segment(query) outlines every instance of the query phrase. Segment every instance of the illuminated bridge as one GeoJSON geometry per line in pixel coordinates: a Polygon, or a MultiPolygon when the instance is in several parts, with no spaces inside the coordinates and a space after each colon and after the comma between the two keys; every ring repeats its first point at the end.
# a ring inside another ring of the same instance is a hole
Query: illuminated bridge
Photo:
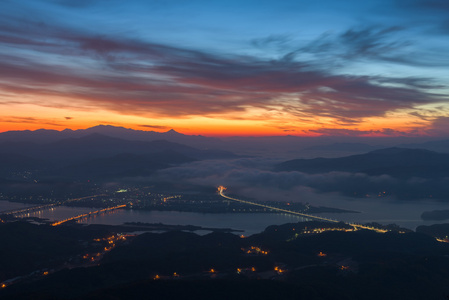
{"type": "Polygon", "coordinates": [[[75,221],[79,220],[83,218],[90,217],[90,216],[102,214],[107,212],[119,209],[124,208],[128,205],[125,204],[124,205],[120,205],[103,209],[95,211],[90,212],[83,214],[77,216],[71,217],[67,219],[55,222],[50,225],[55,226],[57,226],[70,221],[75,221]]]}
{"type": "MultiPolygon", "coordinates": [[[[224,198],[229,200],[236,201],[242,203],[261,207],[266,208],[272,210],[299,216],[310,219],[314,220],[323,221],[334,223],[338,223],[343,221],[336,220],[312,215],[298,212],[286,209],[278,208],[260,203],[253,202],[234,198],[225,195],[224,192],[227,188],[223,186],[219,186],[218,189],[219,194],[224,198]]],[[[356,229],[366,229],[374,231],[384,233],[388,231],[386,230],[364,225],[345,222],[343,222],[349,225],[354,227],[356,229]]]]}
{"type": "Polygon", "coordinates": [[[43,205],[34,206],[21,209],[12,210],[8,211],[4,211],[0,212],[0,214],[5,215],[10,215],[14,216],[16,215],[29,213],[42,210],[51,208],[57,206],[61,205],[61,202],[56,202],[58,203],[55,203],[43,205]]]}
{"type": "Polygon", "coordinates": [[[62,201],[50,204],[41,205],[29,207],[18,209],[7,211],[0,212],[0,215],[9,215],[13,216],[18,215],[25,214],[37,211],[39,211],[62,205],[68,203],[76,201],[84,200],[85,199],[97,197],[102,196],[106,196],[103,194],[99,194],[101,195],[95,195],[78,198],[66,200],[67,201],[62,201]]]}

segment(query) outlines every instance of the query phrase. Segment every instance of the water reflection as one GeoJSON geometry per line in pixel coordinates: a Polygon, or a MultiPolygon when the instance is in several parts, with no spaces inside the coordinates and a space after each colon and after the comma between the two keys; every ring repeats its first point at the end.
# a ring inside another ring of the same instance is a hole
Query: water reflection
{"type": "Polygon", "coordinates": [[[365,223],[368,222],[375,222],[386,225],[393,223],[403,227],[415,230],[417,226],[445,223],[449,223],[449,220],[443,221],[425,221],[421,219],[421,215],[424,211],[441,210],[449,209],[449,203],[428,200],[418,201],[400,201],[384,199],[371,199],[369,198],[359,199],[340,197],[330,197],[326,199],[316,199],[310,203],[313,205],[331,206],[351,210],[359,211],[362,213],[337,214],[326,213],[320,214],[320,216],[333,218],[344,221],[365,223]]]}
{"type": "Polygon", "coordinates": [[[233,229],[244,230],[244,234],[248,235],[261,232],[267,227],[271,225],[278,225],[287,223],[305,221],[301,217],[285,214],[247,214],[243,213],[225,214],[210,214],[186,212],[168,211],[152,211],[130,210],[117,210],[114,214],[108,215],[100,215],[95,218],[86,219],[83,223],[90,224],[98,224],[119,225],[125,222],[163,223],[169,225],[189,225],[200,226],[210,228],[229,228],[233,229]]]}
{"type": "Polygon", "coordinates": [[[22,208],[34,206],[35,205],[19,203],[15,202],[11,202],[3,200],[0,200],[0,213],[6,211],[8,211],[22,208]]]}
{"type": "MultiPolygon", "coordinates": [[[[287,223],[305,221],[302,217],[287,214],[275,213],[244,213],[212,214],[169,211],[147,211],[122,209],[109,212],[105,214],[84,218],[78,222],[86,224],[95,224],[118,225],[128,222],[161,223],[169,225],[192,225],[211,228],[227,228],[244,230],[245,236],[263,231],[268,225],[278,225],[287,223]]],[[[377,222],[383,224],[389,224],[393,223],[413,230],[420,225],[429,225],[439,223],[448,223],[449,221],[423,221],[420,217],[423,211],[442,209],[449,209],[449,203],[423,201],[408,202],[390,201],[375,199],[353,199],[340,197],[316,199],[310,204],[316,206],[320,205],[360,211],[362,213],[324,214],[319,215],[343,221],[364,223],[369,222],[377,222]]],[[[69,218],[89,212],[93,208],[61,206],[25,214],[21,217],[36,217],[55,221],[69,218]]],[[[0,211],[22,208],[30,205],[5,201],[0,201],[0,211]]]]}

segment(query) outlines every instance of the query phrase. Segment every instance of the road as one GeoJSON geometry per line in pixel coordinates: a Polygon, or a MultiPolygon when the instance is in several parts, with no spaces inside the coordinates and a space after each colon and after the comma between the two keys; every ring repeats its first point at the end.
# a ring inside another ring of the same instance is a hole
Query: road
{"type": "Polygon", "coordinates": [[[0,212],[0,214],[6,215],[10,215],[14,216],[20,214],[24,214],[36,211],[38,211],[55,207],[68,203],[85,199],[98,197],[101,196],[106,196],[103,194],[98,194],[100,195],[95,195],[78,198],[70,199],[65,201],[61,201],[56,203],[41,205],[29,207],[13,210],[0,212]]]}
{"type": "Polygon", "coordinates": [[[238,199],[225,195],[224,192],[227,188],[223,186],[219,186],[218,189],[219,194],[224,198],[230,200],[251,205],[257,206],[265,208],[272,210],[290,214],[295,215],[314,220],[324,221],[333,223],[337,223],[342,222],[351,226],[355,229],[365,229],[383,233],[387,232],[388,230],[373,227],[359,224],[345,222],[331,219],[312,215],[298,212],[285,209],[278,208],[263,204],[244,200],[238,199]]]}
{"type": "Polygon", "coordinates": [[[234,198],[227,196],[226,196],[223,191],[227,189],[221,185],[218,189],[220,196],[221,196],[229,200],[237,201],[238,202],[247,204],[261,207],[277,211],[286,213],[300,216],[306,218],[317,220],[330,222],[335,223],[339,223],[339,221],[331,219],[321,217],[312,215],[284,209],[278,208],[263,204],[244,200],[234,198]]]}
{"type": "Polygon", "coordinates": [[[93,215],[97,215],[102,214],[106,212],[119,209],[124,208],[128,205],[125,204],[124,205],[120,205],[103,209],[83,214],[77,216],[71,217],[67,219],[55,222],[50,225],[54,226],[58,226],[62,224],[70,221],[77,220],[87,217],[89,217],[93,215]]]}

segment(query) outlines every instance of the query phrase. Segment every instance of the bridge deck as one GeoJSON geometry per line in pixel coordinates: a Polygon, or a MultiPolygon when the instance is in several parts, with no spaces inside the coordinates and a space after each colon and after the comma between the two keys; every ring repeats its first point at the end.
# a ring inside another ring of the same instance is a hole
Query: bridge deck
{"type": "MultiPolygon", "coordinates": [[[[281,212],[295,215],[300,216],[311,219],[329,222],[336,223],[342,222],[344,221],[340,221],[322,217],[312,215],[298,212],[285,209],[278,208],[262,204],[244,200],[233,198],[225,195],[224,192],[227,189],[221,185],[218,189],[219,194],[224,198],[230,200],[251,205],[267,208],[272,210],[281,212]]],[[[384,233],[388,231],[388,230],[373,227],[359,224],[344,222],[345,223],[357,229],[363,229],[372,230],[377,232],[384,233]]]]}

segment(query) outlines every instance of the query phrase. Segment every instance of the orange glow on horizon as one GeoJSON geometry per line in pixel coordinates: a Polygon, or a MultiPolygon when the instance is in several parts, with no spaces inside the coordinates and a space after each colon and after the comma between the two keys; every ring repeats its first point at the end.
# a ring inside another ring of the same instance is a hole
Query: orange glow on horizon
{"type": "MultiPolygon", "coordinates": [[[[249,137],[278,136],[294,136],[313,137],[325,135],[334,135],[318,132],[323,128],[309,127],[305,127],[300,131],[295,130],[287,131],[274,127],[262,126],[249,126],[243,127],[236,124],[233,126],[208,126],[202,127],[201,124],[190,124],[190,128],[171,126],[162,129],[156,128],[145,128],[138,124],[120,123],[93,122],[79,123],[74,122],[70,125],[54,125],[42,123],[5,123],[0,120],[0,132],[15,131],[21,131],[28,130],[33,131],[41,129],[62,131],[66,129],[75,130],[81,130],[101,125],[109,125],[142,131],[155,132],[163,133],[172,129],[179,133],[187,135],[199,135],[211,137],[230,137],[234,136],[249,137]]],[[[408,128],[398,128],[393,126],[381,127],[375,126],[364,125],[356,128],[335,127],[330,130],[343,130],[366,131],[369,133],[360,133],[359,136],[374,137],[387,136],[381,132],[385,128],[401,131],[406,133],[412,130],[408,128]]]]}
{"type": "Polygon", "coordinates": [[[12,104],[7,106],[0,113],[0,132],[29,130],[48,129],[61,131],[65,129],[75,130],[88,128],[103,124],[143,131],[166,132],[172,129],[180,133],[188,135],[200,135],[212,137],[221,137],[240,136],[245,137],[280,136],[303,136],[307,137],[333,135],[353,135],[369,137],[396,136],[410,134],[426,136],[426,130],[432,126],[432,119],[424,120],[407,112],[392,112],[385,116],[366,118],[350,124],[341,124],[336,118],[328,117],[311,116],[300,120],[293,116],[287,114],[279,116],[274,113],[271,118],[269,114],[264,118],[252,111],[242,112],[239,119],[230,114],[211,116],[178,116],[136,115],[127,115],[112,111],[95,109],[91,110],[74,110],[70,108],[45,107],[31,104],[12,104]]]}

